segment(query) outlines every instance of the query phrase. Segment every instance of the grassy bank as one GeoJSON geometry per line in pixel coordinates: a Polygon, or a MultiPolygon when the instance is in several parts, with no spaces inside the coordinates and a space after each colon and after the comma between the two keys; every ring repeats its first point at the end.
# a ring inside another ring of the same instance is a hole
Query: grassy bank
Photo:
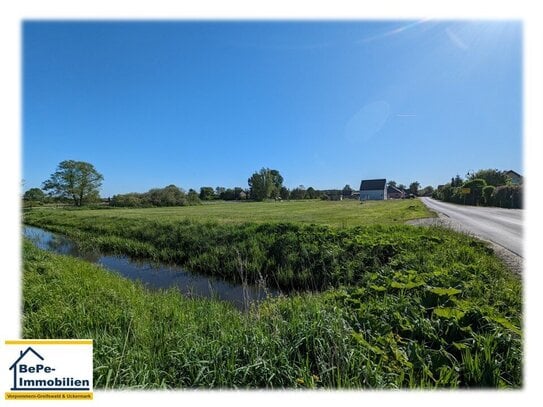
{"type": "Polygon", "coordinates": [[[83,261],[42,251],[25,241],[23,256],[23,337],[28,338],[94,338],[94,375],[96,388],[177,388],[181,387],[272,388],[321,387],[339,388],[456,387],[521,387],[521,282],[509,274],[498,261],[480,246],[458,238],[457,242],[427,256],[417,253],[404,253],[401,264],[396,262],[365,273],[356,287],[337,289],[318,294],[304,294],[269,300],[245,314],[220,301],[185,298],[173,291],[152,294],[136,284],[83,261]]]}
{"type": "MultiPolygon", "coordinates": [[[[401,259],[409,253],[424,253],[446,245],[458,236],[443,231],[436,237],[434,231],[406,226],[382,225],[359,226],[346,228],[300,223],[233,223],[205,222],[188,219],[179,220],[176,216],[150,214],[146,209],[134,210],[69,211],[61,210],[34,210],[25,213],[24,222],[70,236],[83,244],[106,251],[179,264],[192,271],[213,275],[236,282],[263,283],[270,287],[287,290],[298,289],[322,290],[331,287],[359,283],[365,273],[401,259]]],[[[391,207],[387,201],[372,208],[374,214],[384,217],[391,207]]],[[[253,204],[222,204],[227,207],[243,208],[253,204]]],[[[421,203],[412,202],[412,206],[405,206],[404,201],[400,203],[409,211],[421,203]]],[[[306,208],[316,205],[320,208],[320,202],[304,203],[306,208]]],[[[178,212],[193,208],[176,208],[178,212]]],[[[275,206],[259,203],[261,207],[275,206]]]]}
{"type": "MultiPolygon", "coordinates": [[[[205,387],[269,387],[391,388],[406,387],[516,387],[522,386],[521,280],[510,273],[483,242],[445,229],[395,225],[395,221],[343,227],[341,221],[323,217],[321,225],[305,223],[278,204],[262,204],[255,210],[282,207],[282,223],[262,220],[250,222],[239,213],[236,221],[211,221],[201,213],[195,218],[186,217],[185,209],[201,210],[207,207],[192,208],[121,210],[32,210],[25,213],[25,223],[66,234],[87,245],[110,251],[181,264],[191,270],[211,274],[235,281],[262,282],[292,292],[288,297],[269,299],[243,314],[221,301],[186,299],[176,292],[153,293],[83,261],[43,252],[24,242],[24,337],[95,339],[95,380],[98,387],[205,387]]],[[[390,203],[379,203],[373,207],[375,218],[386,219],[390,203]]],[[[223,211],[229,205],[239,212],[245,204],[213,204],[223,211]]],[[[414,206],[403,211],[417,211],[415,201],[402,201],[414,206]]],[[[314,204],[303,202],[306,211],[314,204]]]]}

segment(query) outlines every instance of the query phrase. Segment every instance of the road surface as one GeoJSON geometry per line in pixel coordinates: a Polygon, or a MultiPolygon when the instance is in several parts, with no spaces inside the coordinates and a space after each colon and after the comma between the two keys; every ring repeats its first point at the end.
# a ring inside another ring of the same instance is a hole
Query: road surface
{"type": "Polygon", "coordinates": [[[445,216],[457,224],[457,228],[476,236],[493,242],[507,249],[517,255],[523,257],[522,240],[522,221],[523,209],[509,209],[490,207],[479,207],[447,203],[429,198],[424,197],[420,199],[427,207],[445,216]]]}

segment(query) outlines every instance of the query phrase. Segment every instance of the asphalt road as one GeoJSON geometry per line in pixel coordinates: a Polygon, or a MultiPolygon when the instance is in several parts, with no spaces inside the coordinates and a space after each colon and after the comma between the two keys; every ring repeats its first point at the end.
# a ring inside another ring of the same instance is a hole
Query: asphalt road
{"type": "Polygon", "coordinates": [[[444,215],[459,225],[461,230],[484,239],[489,240],[505,248],[519,256],[523,257],[522,240],[522,223],[523,209],[509,209],[489,207],[478,207],[461,205],[446,203],[429,198],[424,197],[420,199],[429,208],[444,215]]]}

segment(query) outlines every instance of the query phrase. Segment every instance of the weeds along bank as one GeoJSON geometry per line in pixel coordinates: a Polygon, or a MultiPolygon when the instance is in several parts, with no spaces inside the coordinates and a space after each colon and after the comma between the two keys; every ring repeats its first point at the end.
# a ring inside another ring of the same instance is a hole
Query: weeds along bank
{"type": "Polygon", "coordinates": [[[286,291],[319,291],[267,300],[246,315],[219,301],[186,299],[175,292],[149,293],[139,286],[82,261],[42,252],[26,242],[24,248],[24,337],[59,338],[92,337],[95,341],[95,381],[99,387],[371,387],[520,387],[522,383],[521,284],[481,241],[443,229],[406,226],[377,226],[346,228],[288,223],[226,224],[118,217],[111,211],[54,211],[26,212],[24,222],[69,235],[86,244],[126,254],[180,263],[190,270],[221,276],[230,280],[265,281],[271,286],[279,286],[286,291]]]}
{"type": "MultiPolygon", "coordinates": [[[[480,242],[443,230],[417,228],[409,226],[386,226],[376,225],[364,227],[338,228],[321,225],[307,225],[299,223],[253,223],[231,224],[207,223],[190,220],[174,221],[102,216],[103,211],[91,211],[83,216],[75,211],[51,211],[32,211],[25,214],[24,223],[70,236],[81,244],[106,251],[179,264],[192,271],[224,278],[234,282],[263,283],[270,287],[286,290],[321,290],[326,288],[359,283],[367,272],[387,266],[398,270],[423,267],[430,268],[449,260],[447,254],[450,247],[455,247],[459,255],[466,248],[473,247],[482,252],[487,250],[480,242]]],[[[471,252],[466,252],[465,256],[472,256],[471,252]]]]}
{"type": "Polygon", "coordinates": [[[28,338],[94,338],[94,383],[97,388],[281,388],[314,387],[340,388],[457,387],[520,387],[522,383],[522,351],[520,327],[520,282],[508,274],[494,258],[477,246],[452,249],[450,253],[457,261],[425,268],[421,273],[414,270],[395,271],[392,265],[366,272],[355,287],[334,289],[321,293],[299,294],[267,300],[246,313],[241,313],[228,304],[217,300],[188,299],[175,292],[149,292],[140,285],[81,260],[41,251],[26,240],[23,247],[23,337],[28,338]]]}

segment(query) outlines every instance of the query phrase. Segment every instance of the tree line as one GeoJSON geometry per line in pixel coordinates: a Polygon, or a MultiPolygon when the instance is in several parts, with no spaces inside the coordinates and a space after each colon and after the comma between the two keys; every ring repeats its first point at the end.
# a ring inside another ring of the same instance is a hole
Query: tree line
{"type": "Polygon", "coordinates": [[[403,184],[398,184],[393,180],[387,182],[387,187],[394,187],[408,195],[417,196],[431,196],[434,190],[433,186],[428,186],[421,188],[421,184],[417,181],[410,183],[408,187],[403,184]]]}
{"type": "MultiPolygon", "coordinates": [[[[46,180],[42,184],[42,188],[31,188],[24,193],[23,200],[26,206],[40,205],[51,202],[62,203],[71,203],[75,206],[80,206],[99,203],[117,207],[151,207],[196,205],[204,201],[218,200],[233,201],[246,201],[318,199],[326,200],[354,198],[353,194],[354,190],[347,184],[341,189],[320,190],[302,185],[291,189],[283,185],[284,179],[277,169],[262,168],[251,175],[247,181],[248,188],[237,186],[233,188],[202,186],[198,192],[193,189],[185,190],[175,185],[169,185],[163,188],[154,188],[142,193],[134,192],[114,195],[107,199],[101,199],[99,192],[104,178],[102,174],[98,172],[92,164],[86,162],[70,160],[60,162],[55,172],[46,180]]],[[[421,191],[419,182],[411,183],[408,188],[401,184],[397,185],[395,181],[389,181],[388,184],[415,195],[432,193],[431,187],[427,187],[421,191]]]]}
{"type": "Polygon", "coordinates": [[[506,171],[501,171],[497,169],[483,169],[476,172],[466,174],[466,180],[458,175],[452,177],[450,182],[440,186],[433,192],[432,197],[439,200],[460,204],[480,206],[491,206],[507,208],[523,208],[523,189],[522,185],[513,185],[511,180],[506,171]]]}

